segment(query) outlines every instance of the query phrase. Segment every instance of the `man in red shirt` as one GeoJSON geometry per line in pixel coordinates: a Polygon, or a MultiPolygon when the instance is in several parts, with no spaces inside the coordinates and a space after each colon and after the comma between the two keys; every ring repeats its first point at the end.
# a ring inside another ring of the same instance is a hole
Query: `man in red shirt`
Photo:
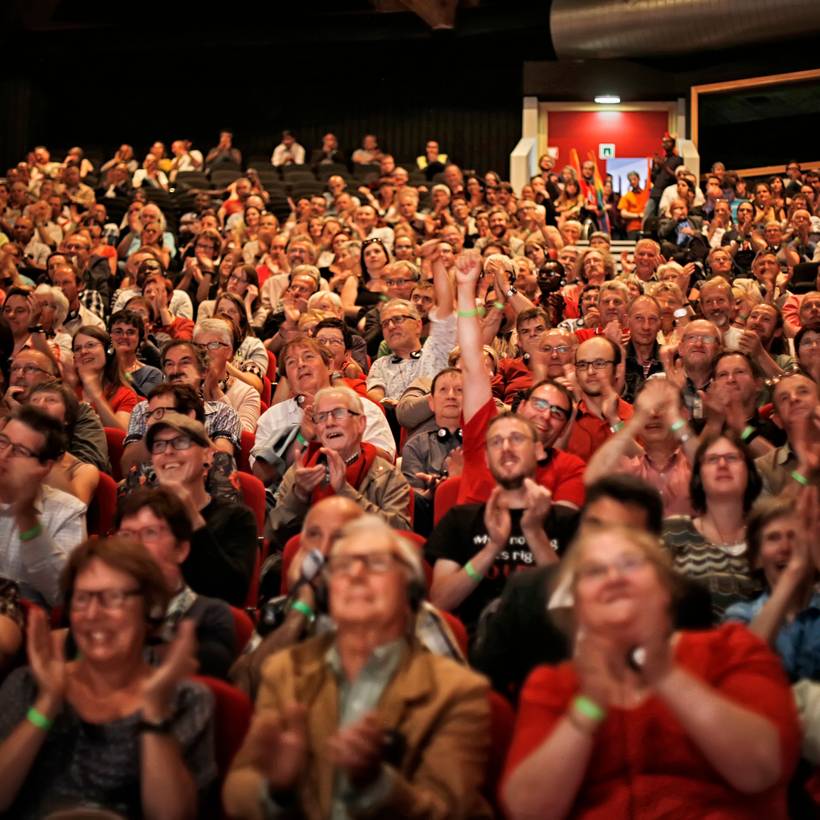
{"type": "MultiPolygon", "coordinates": [[[[486,502],[495,485],[486,462],[485,438],[489,422],[497,413],[489,378],[484,367],[482,352],[482,333],[476,309],[476,286],[481,269],[481,260],[478,254],[468,252],[457,258],[456,275],[458,287],[458,340],[461,351],[460,365],[463,373],[463,441],[464,465],[458,496],[458,504],[486,502]]],[[[536,482],[550,490],[553,503],[579,508],[584,498],[583,479],[584,461],[555,447],[566,430],[573,410],[573,402],[566,388],[552,381],[542,380],[534,373],[534,384],[518,407],[517,413],[535,426],[539,439],[538,466],[536,472],[536,482]]]]}
{"type": "Polygon", "coordinates": [[[575,360],[575,375],[581,394],[567,447],[567,451],[587,461],[598,448],[633,415],[632,405],[620,399],[615,388],[616,374],[622,359],[622,350],[605,337],[599,336],[584,342],[577,348],[575,360]]]}

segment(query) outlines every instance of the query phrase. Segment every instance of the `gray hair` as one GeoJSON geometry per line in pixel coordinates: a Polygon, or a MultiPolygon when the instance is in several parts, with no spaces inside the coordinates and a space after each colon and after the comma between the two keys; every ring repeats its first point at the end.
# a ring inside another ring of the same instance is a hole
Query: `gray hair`
{"type": "Polygon", "coordinates": [[[220,337],[222,341],[230,345],[233,350],[234,344],[234,340],[232,331],[226,320],[214,317],[210,317],[202,320],[196,324],[193,333],[194,341],[200,335],[204,333],[211,333],[220,337]]]}
{"type": "Polygon", "coordinates": [[[420,316],[416,307],[411,301],[400,299],[391,299],[381,305],[380,315],[383,315],[385,311],[391,308],[401,308],[405,310],[407,314],[420,321],[420,316]]]}
{"type": "Polygon", "coordinates": [[[344,386],[332,386],[318,390],[314,397],[313,404],[315,408],[323,398],[336,397],[343,397],[348,408],[362,415],[364,414],[364,409],[361,398],[355,391],[348,387],[344,386]]]}
{"type": "Polygon", "coordinates": [[[330,555],[334,555],[342,541],[353,540],[361,542],[369,542],[381,536],[389,543],[392,550],[410,571],[411,580],[426,585],[426,581],[419,549],[408,539],[404,537],[386,523],[379,515],[366,514],[345,524],[339,535],[333,542],[330,549],[330,555]]]}
{"type": "Polygon", "coordinates": [[[338,310],[343,308],[340,296],[336,293],[331,291],[324,291],[320,290],[308,297],[307,306],[309,310],[316,309],[316,304],[321,301],[328,301],[338,310]]]}
{"type": "Polygon", "coordinates": [[[67,299],[60,288],[41,283],[34,291],[35,296],[37,294],[49,297],[55,302],[55,310],[54,329],[61,327],[67,316],[69,309],[69,304],[67,299]]]}

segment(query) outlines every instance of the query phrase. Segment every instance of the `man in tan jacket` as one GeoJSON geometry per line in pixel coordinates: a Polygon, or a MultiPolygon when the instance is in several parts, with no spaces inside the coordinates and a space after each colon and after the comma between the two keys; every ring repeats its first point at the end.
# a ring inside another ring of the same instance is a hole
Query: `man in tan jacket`
{"type": "Polygon", "coordinates": [[[337,626],[336,634],[319,637],[272,656],[264,665],[256,717],[226,780],[222,797],[230,817],[298,816],[318,820],[332,817],[483,818],[491,815],[479,791],[484,778],[490,735],[490,710],[486,680],[453,661],[427,653],[410,635],[423,588],[423,575],[417,550],[375,516],[365,516],[346,525],[332,549],[327,565],[330,611],[337,626]]]}
{"type": "Polygon", "coordinates": [[[266,535],[281,545],[300,530],[303,519],[311,505],[330,495],[340,495],[352,499],[366,512],[380,515],[389,526],[406,530],[410,525],[410,487],[399,469],[377,454],[376,448],[362,440],[366,424],[361,397],[348,387],[332,387],[317,391],[314,400],[313,418],[318,436],[286,472],[276,494],[275,505],[268,518],[266,535]]]}

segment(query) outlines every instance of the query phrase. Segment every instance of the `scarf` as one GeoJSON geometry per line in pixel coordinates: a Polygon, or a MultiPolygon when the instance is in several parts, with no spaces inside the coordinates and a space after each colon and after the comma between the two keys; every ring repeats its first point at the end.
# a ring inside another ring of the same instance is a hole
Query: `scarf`
{"type": "MultiPolygon", "coordinates": [[[[346,482],[354,488],[358,489],[373,465],[377,453],[375,446],[362,441],[360,452],[355,460],[348,464],[346,468],[346,482]]],[[[305,457],[304,466],[309,467],[317,465],[320,454],[321,443],[311,441],[305,457]]],[[[329,484],[322,483],[313,491],[310,503],[314,504],[323,499],[336,494],[329,484]]]]}

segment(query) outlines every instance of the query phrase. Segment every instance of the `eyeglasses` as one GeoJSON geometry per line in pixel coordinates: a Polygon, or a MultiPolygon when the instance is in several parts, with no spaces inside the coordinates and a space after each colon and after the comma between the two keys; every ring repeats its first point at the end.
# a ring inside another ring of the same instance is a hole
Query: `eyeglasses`
{"type": "Polygon", "coordinates": [[[238,283],[244,284],[248,284],[248,280],[243,278],[241,275],[236,274],[232,274],[228,276],[228,281],[234,281],[238,283]]]}
{"type": "Polygon", "coordinates": [[[569,416],[569,409],[559,405],[555,405],[545,399],[532,397],[529,400],[530,405],[539,412],[544,413],[548,413],[554,418],[562,420],[566,420],[569,416]]]}
{"type": "Polygon", "coordinates": [[[10,448],[11,452],[14,457],[29,458],[34,458],[40,461],[40,455],[36,453],[29,448],[23,445],[14,443],[4,434],[0,434],[0,452],[4,452],[10,448]]]}
{"type": "Polygon", "coordinates": [[[380,324],[382,328],[387,328],[400,325],[403,321],[415,321],[415,317],[408,315],[399,315],[383,319],[380,324]]]}
{"type": "Polygon", "coordinates": [[[225,343],[215,340],[207,343],[195,343],[196,347],[202,350],[215,351],[221,348],[227,348],[231,346],[225,343]]]}
{"type": "Polygon", "coordinates": [[[112,337],[116,336],[137,337],[139,332],[134,328],[119,328],[115,327],[109,332],[112,337]]]}
{"type": "Polygon", "coordinates": [[[96,341],[91,341],[84,344],[75,344],[73,348],[73,352],[82,354],[82,353],[95,351],[97,349],[102,346],[101,342],[94,340],[96,341]]]}
{"type": "Polygon", "coordinates": [[[350,416],[358,416],[361,414],[343,407],[338,407],[331,410],[313,413],[313,421],[317,424],[324,424],[331,416],[335,421],[340,421],[349,415],[350,416]]]}
{"type": "Polygon", "coordinates": [[[51,375],[47,370],[33,364],[12,364],[9,370],[10,374],[20,372],[27,376],[33,375],[38,372],[44,373],[51,375]]]}
{"type": "Polygon", "coordinates": [[[176,451],[183,451],[191,448],[193,444],[193,440],[187,435],[182,435],[170,439],[154,440],[151,449],[151,454],[160,454],[165,453],[169,445],[176,451]]]}
{"type": "Polygon", "coordinates": [[[596,360],[576,360],[575,367],[577,371],[585,371],[591,368],[595,370],[603,370],[609,365],[613,365],[615,360],[594,359],[596,360]]]}
{"type": "Polygon", "coordinates": [[[388,286],[394,287],[398,287],[414,283],[417,280],[411,279],[403,279],[389,278],[384,280],[388,286]]]}
{"type": "Polygon", "coordinates": [[[563,355],[567,353],[571,348],[567,345],[543,345],[541,348],[541,352],[550,355],[553,353],[557,353],[559,355],[563,355]]]}
{"type": "Polygon", "coordinates": [[[106,610],[122,610],[128,598],[141,596],[142,592],[138,589],[126,590],[108,589],[106,590],[76,590],[72,593],[70,608],[74,611],[86,610],[95,598],[101,607],[106,610]]]}
{"type": "Polygon", "coordinates": [[[687,342],[693,342],[697,341],[705,345],[716,344],[719,342],[718,338],[713,335],[705,334],[689,334],[684,336],[682,341],[687,342]]]}
{"type": "Polygon", "coordinates": [[[520,432],[512,432],[507,436],[495,435],[487,439],[487,449],[499,449],[503,446],[505,442],[509,442],[513,447],[518,447],[523,445],[528,441],[532,441],[532,437],[520,432]]]}
{"type": "Polygon", "coordinates": [[[705,465],[712,466],[717,466],[722,459],[728,465],[736,465],[742,461],[742,456],[737,453],[720,453],[718,454],[710,454],[704,457],[703,462],[705,465]]]}
{"type": "Polygon", "coordinates": [[[326,346],[340,347],[344,345],[344,341],[340,339],[325,337],[317,337],[317,340],[321,345],[326,346]]]}
{"type": "Polygon", "coordinates": [[[383,574],[391,570],[396,563],[403,563],[398,557],[389,552],[375,552],[371,553],[350,553],[331,555],[327,562],[328,572],[332,575],[349,575],[356,564],[361,563],[366,571],[378,574],[383,574]]]}
{"type": "Polygon", "coordinates": [[[629,575],[643,568],[648,562],[647,556],[638,554],[629,554],[621,556],[610,564],[598,563],[591,563],[579,566],[575,573],[578,581],[601,581],[608,577],[613,568],[620,575],[629,575]]]}
{"type": "Polygon", "coordinates": [[[117,531],[117,535],[129,541],[154,542],[165,533],[169,532],[168,527],[163,525],[158,527],[145,527],[136,530],[120,529],[117,531]]]}

